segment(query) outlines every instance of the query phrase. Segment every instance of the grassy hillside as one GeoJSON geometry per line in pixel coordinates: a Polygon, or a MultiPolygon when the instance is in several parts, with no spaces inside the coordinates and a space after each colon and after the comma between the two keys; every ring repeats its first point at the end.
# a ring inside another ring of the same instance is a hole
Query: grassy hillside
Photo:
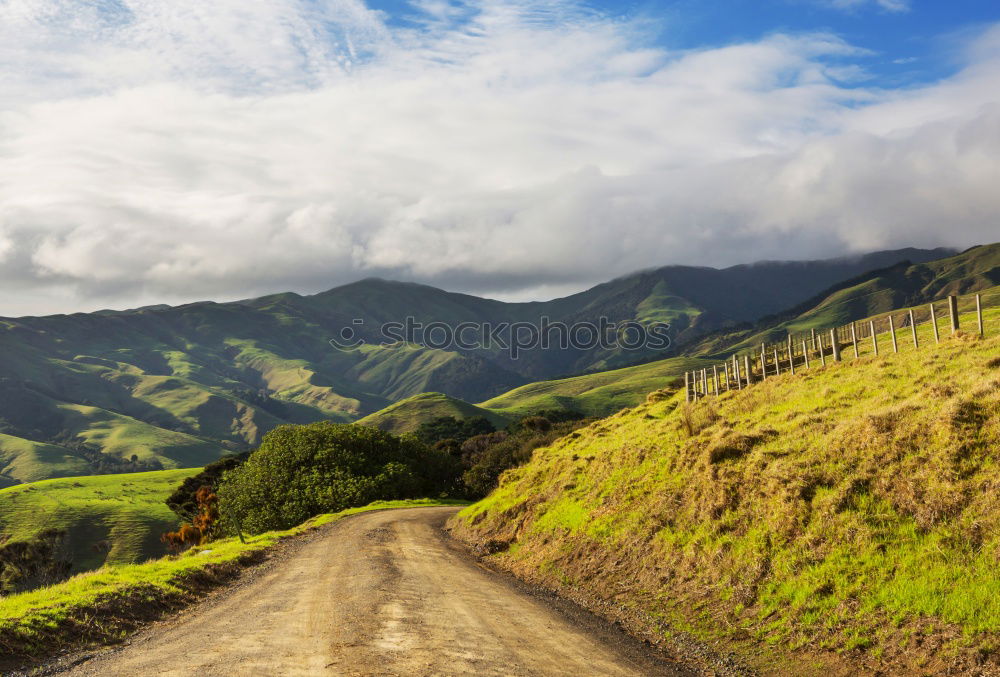
{"type": "Polygon", "coordinates": [[[450,417],[461,419],[484,416],[499,430],[505,427],[513,420],[495,412],[440,393],[424,393],[401,401],[361,419],[356,423],[372,426],[398,434],[415,431],[421,424],[442,417],[450,417]]]}
{"type": "Polygon", "coordinates": [[[1000,243],[973,248],[954,256],[915,265],[898,265],[864,275],[860,278],[847,281],[822,294],[751,329],[713,335],[688,348],[688,352],[696,354],[734,352],[779,340],[789,333],[804,333],[810,330],[841,326],[860,319],[883,315],[894,309],[920,305],[941,299],[950,294],[967,294],[988,289],[1000,284],[1000,243]]]}
{"type": "Polygon", "coordinates": [[[167,496],[186,478],[201,471],[197,468],[165,471],[53,479],[0,489],[0,535],[11,541],[28,540],[43,530],[53,528],[66,529],[69,535],[68,544],[74,572],[95,569],[105,563],[123,564],[136,562],[167,553],[158,538],[163,532],[176,528],[179,520],[164,503],[167,496]]]}
{"type": "Polygon", "coordinates": [[[413,431],[421,424],[443,416],[449,416],[459,419],[485,415],[499,430],[512,421],[533,413],[546,410],[569,410],[579,412],[589,417],[602,417],[642,402],[650,391],[678,384],[685,372],[711,363],[697,358],[671,358],[636,366],[567,378],[528,384],[476,405],[439,393],[425,393],[395,403],[357,421],[361,424],[374,426],[396,433],[413,431]]]}
{"type": "Polygon", "coordinates": [[[626,407],[634,406],[643,401],[648,393],[674,384],[683,377],[684,372],[709,364],[697,358],[672,358],[641,365],[562,379],[533,383],[515,389],[478,405],[485,409],[515,417],[546,409],[567,409],[597,417],[606,416],[626,407]]]}
{"type": "Polygon", "coordinates": [[[988,338],[983,340],[965,333],[944,337],[938,348],[925,327],[919,352],[902,340],[899,354],[884,353],[773,378],[747,389],[685,406],[682,394],[655,394],[644,404],[576,432],[535,454],[529,465],[509,472],[492,495],[462,512],[455,529],[492,552],[499,563],[555,587],[571,588],[606,602],[654,633],[685,631],[738,648],[767,673],[846,674],[881,669],[897,674],[938,674],[949,669],[984,675],[1000,668],[1000,494],[996,480],[1000,459],[1000,308],[987,312],[988,338]]]}

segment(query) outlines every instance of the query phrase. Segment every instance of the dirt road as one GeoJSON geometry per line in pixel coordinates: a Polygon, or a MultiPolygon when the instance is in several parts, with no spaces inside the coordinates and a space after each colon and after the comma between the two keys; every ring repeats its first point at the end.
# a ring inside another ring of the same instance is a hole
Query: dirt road
{"type": "Polygon", "coordinates": [[[503,675],[679,675],[692,673],[646,651],[642,645],[585,613],[546,600],[513,581],[482,568],[451,541],[440,528],[455,508],[424,508],[365,513],[330,525],[257,577],[135,637],[128,646],[95,657],[61,674],[82,675],[503,675]]]}

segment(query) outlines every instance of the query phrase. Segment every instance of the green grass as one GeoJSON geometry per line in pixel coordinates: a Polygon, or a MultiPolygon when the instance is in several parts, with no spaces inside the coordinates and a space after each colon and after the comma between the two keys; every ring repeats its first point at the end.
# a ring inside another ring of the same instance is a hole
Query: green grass
{"type": "Polygon", "coordinates": [[[120,640],[122,629],[115,625],[115,606],[136,603],[149,605],[150,610],[161,609],[173,602],[191,599],[191,589],[185,584],[189,577],[217,566],[244,560],[250,555],[272,546],[283,538],[366,511],[386,509],[462,504],[460,501],[417,500],[382,501],[332,514],[321,515],[291,530],[246,537],[246,544],[235,538],[222,539],[190,550],[180,556],[169,556],[139,564],[108,565],[96,571],[79,574],[63,583],[33,591],[0,598],[0,653],[28,655],[52,654],[75,644],[120,640]],[[103,618],[100,609],[109,609],[107,618],[103,618]]]}
{"type": "Polygon", "coordinates": [[[115,475],[106,475],[47,480],[0,489],[0,534],[12,541],[28,540],[40,532],[50,528],[66,529],[68,533],[67,545],[74,572],[94,569],[106,563],[113,564],[133,563],[167,553],[159,539],[162,533],[176,528],[179,520],[163,501],[186,478],[200,471],[196,468],[115,475]]]}
{"type": "Polygon", "coordinates": [[[1000,641],[1000,498],[995,481],[1000,468],[1000,307],[986,310],[987,339],[971,335],[973,315],[962,316],[964,331],[952,337],[941,320],[942,344],[935,345],[929,326],[920,327],[920,349],[915,349],[908,329],[898,332],[898,354],[882,334],[878,358],[863,344],[859,360],[846,348],[843,362],[784,375],[687,406],[682,394],[648,402],[576,432],[536,454],[527,466],[507,472],[494,494],[463,511],[455,524],[471,538],[514,544],[502,558],[511,567],[556,585],[583,581],[590,591],[657,616],[690,623],[692,631],[737,642],[763,642],[774,655],[794,655],[796,651],[867,652],[868,659],[898,671],[933,670],[995,654],[1000,641]]]}
{"type": "Polygon", "coordinates": [[[511,417],[517,417],[546,409],[571,409],[589,416],[607,416],[624,408],[635,406],[644,400],[649,392],[674,385],[687,371],[711,364],[698,358],[670,358],[636,366],[562,379],[532,383],[515,389],[482,403],[477,406],[511,417]]]}

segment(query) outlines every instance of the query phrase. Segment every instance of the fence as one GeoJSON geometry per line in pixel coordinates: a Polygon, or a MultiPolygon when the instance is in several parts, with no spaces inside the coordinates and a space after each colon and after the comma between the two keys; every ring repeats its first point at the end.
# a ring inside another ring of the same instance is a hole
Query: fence
{"type": "Polygon", "coordinates": [[[917,350],[930,345],[936,345],[946,336],[961,330],[984,336],[988,333],[983,310],[1000,306],[1000,286],[981,293],[959,296],[952,296],[920,306],[889,311],[844,325],[822,330],[811,329],[806,333],[788,333],[786,340],[778,343],[761,343],[759,348],[737,352],[720,364],[685,373],[686,401],[690,401],[748,387],[754,383],[783,374],[825,365],[829,361],[837,362],[890,351],[895,353],[908,347],[917,350]]]}

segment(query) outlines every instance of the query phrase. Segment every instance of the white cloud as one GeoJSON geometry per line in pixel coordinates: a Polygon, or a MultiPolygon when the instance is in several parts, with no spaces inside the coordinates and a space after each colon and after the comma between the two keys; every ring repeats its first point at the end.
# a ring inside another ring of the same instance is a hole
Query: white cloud
{"type": "Polygon", "coordinates": [[[873,5],[884,11],[893,12],[908,12],[911,8],[911,0],[825,0],[826,4],[838,9],[853,10],[873,5]]]}
{"type": "Polygon", "coordinates": [[[25,291],[18,306],[0,307],[0,313],[64,309],[239,296],[285,289],[312,291],[370,274],[410,278],[464,290],[524,297],[534,289],[570,289],[650,265],[673,263],[731,264],[759,258],[820,257],[876,247],[973,243],[995,239],[1000,121],[994,102],[1000,89],[999,32],[986,33],[970,51],[965,71],[937,85],[900,93],[842,84],[859,81],[858,50],[831,35],[775,35],[753,43],[675,53],[644,44],[642,26],[602,18],[571,3],[481,2],[478,7],[428,0],[414,29],[387,29],[379,15],[353,0],[241,2],[122,0],[84,5],[69,0],[0,0],[0,85],[11,96],[0,96],[0,223],[10,244],[0,267],[0,284],[25,291]]]}

